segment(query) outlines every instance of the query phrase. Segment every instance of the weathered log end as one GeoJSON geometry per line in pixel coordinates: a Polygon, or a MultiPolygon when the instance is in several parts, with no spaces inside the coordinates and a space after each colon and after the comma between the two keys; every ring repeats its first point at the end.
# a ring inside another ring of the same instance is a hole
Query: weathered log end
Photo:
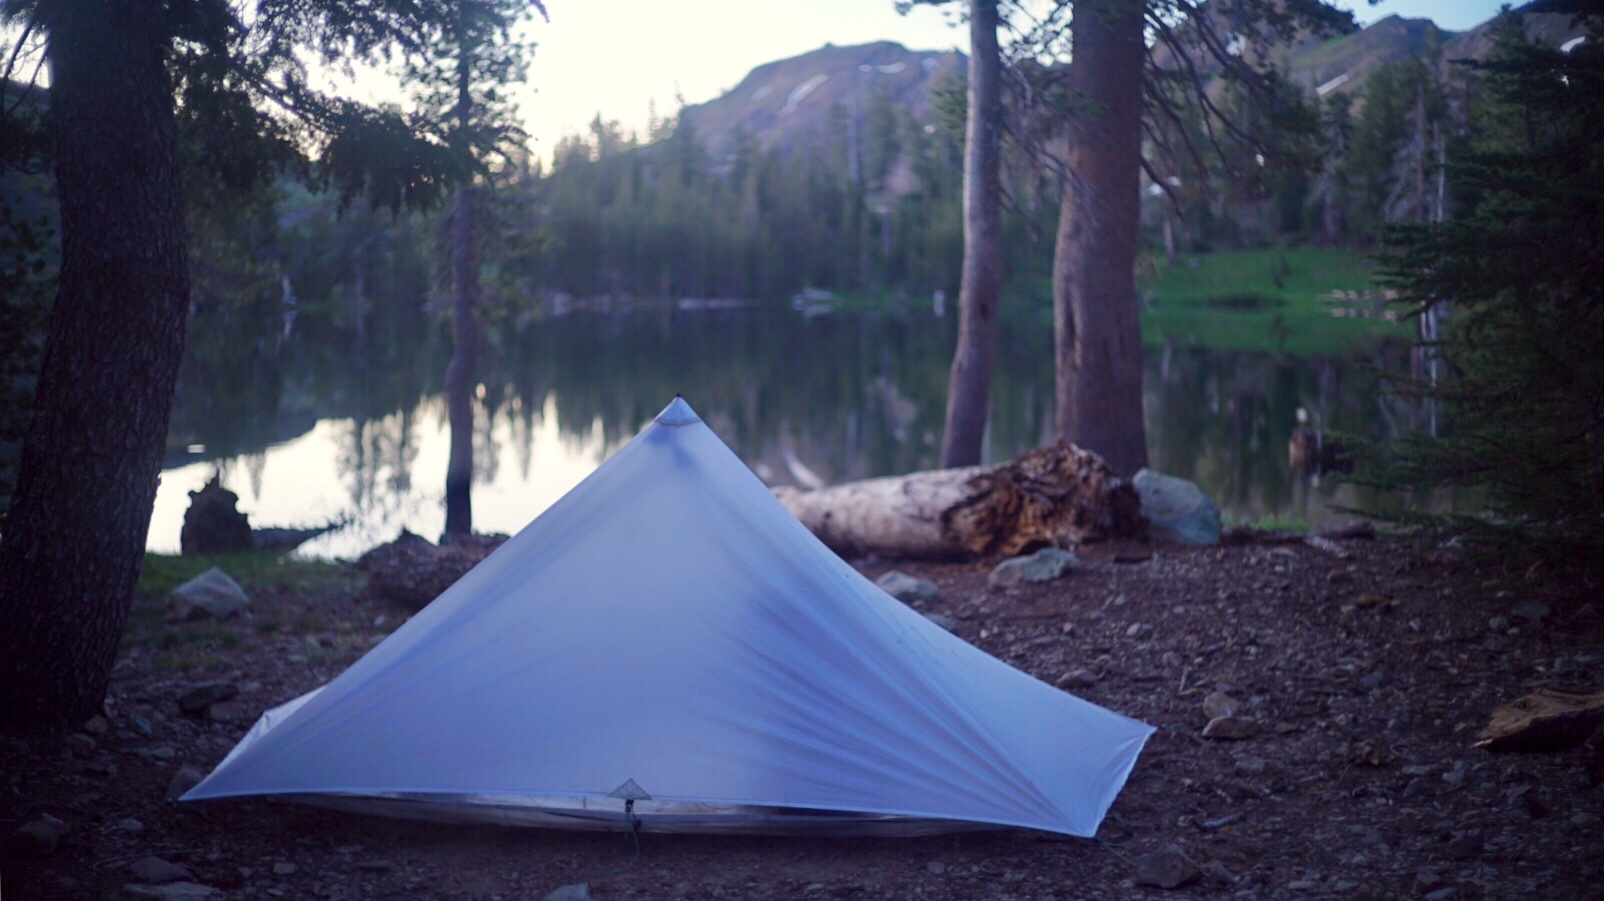
{"type": "Polygon", "coordinates": [[[1033,450],[1009,462],[989,468],[971,478],[963,500],[942,512],[943,530],[954,543],[975,554],[1012,556],[1039,546],[1069,547],[1086,542],[1139,535],[1144,527],[1139,498],[1133,487],[1115,474],[1098,455],[1062,441],[1033,450]]]}
{"type": "Polygon", "coordinates": [[[1543,688],[1492,710],[1488,724],[1479,737],[1476,746],[1491,751],[1556,751],[1579,747],[1604,723],[1604,692],[1581,694],[1543,688]]]}

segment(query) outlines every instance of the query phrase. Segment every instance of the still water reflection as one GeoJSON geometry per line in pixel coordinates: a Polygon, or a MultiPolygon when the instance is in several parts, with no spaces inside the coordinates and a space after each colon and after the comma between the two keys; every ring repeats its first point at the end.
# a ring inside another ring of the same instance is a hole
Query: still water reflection
{"type": "MultiPolygon", "coordinates": [[[[476,436],[475,527],[481,531],[515,532],[596,467],[677,393],[683,393],[715,430],[761,477],[775,484],[817,478],[836,482],[935,466],[954,325],[935,316],[844,313],[808,317],[787,309],[682,310],[668,307],[642,312],[576,312],[494,335],[476,436]]],[[[416,335],[410,344],[363,347],[303,334],[280,354],[236,368],[187,362],[174,414],[169,453],[147,546],[175,553],[188,494],[218,470],[255,525],[304,525],[344,516],[352,524],[303,546],[303,555],[346,558],[394,537],[403,526],[432,539],[440,534],[448,434],[437,374],[444,370],[445,350],[440,335],[416,335]],[[230,379],[252,386],[231,390],[230,379]]],[[[1288,468],[1287,440],[1300,415],[1319,428],[1384,437],[1389,420],[1361,372],[1381,350],[1342,358],[1303,358],[1170,346],[1148,353],[1146,411],[1153,468],[1198,481],[1235,520],[1283,514],[1319,524],[1332,504],[1355,504],[1352,488],[1295,478],[1288,468]]],[[[989,459],[1006,459],[1049,438],[1052,418],[1050,336],[1040,326],[1003,327],[986,448],[989,459]]]]}

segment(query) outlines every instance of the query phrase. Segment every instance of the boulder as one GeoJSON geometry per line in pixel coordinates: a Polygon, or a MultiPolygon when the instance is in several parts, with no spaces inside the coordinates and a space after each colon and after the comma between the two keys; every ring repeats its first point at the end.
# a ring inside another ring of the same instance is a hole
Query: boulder
{"type": "Polygon", "coordinates": [[[1131,481],[1140,499],[1142,514],[1149,520],[1151,533],[1156,538],[1186,545],[1211,545],[1219,542],[1221,530],[1220,508],[1193,482],[1141,469],[1131,481]]]}
{"type": "Polygon", "coordinates": [[[238,495],[222,487],[218,476],[214,476],[201,490],[189,492],[191,504],[185,515],[180,537],[182,555],[187,556],[237,552],[251,549],[254,544],[247,515],[237,510],[238,495]]]}
{"type": "Polygon", "coordinates": [[[222,619],[232,616],[249,603],[249,597],[237,582],[219,567],[215,566],[174,588],[167,598],[171,611],[169,621],[185,621],[210,617],[222,619]]]}

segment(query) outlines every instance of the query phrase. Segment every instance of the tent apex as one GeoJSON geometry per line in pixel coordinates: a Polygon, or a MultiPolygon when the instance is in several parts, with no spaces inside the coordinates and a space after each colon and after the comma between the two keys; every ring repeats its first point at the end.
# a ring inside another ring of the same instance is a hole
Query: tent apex
{"type": "Polygon", "coordinates": [[[656,417],[657,422],[666,426],[680,426],[700,422],[700,418],[680,394],[676,394],[674,399],[656,417]]]}

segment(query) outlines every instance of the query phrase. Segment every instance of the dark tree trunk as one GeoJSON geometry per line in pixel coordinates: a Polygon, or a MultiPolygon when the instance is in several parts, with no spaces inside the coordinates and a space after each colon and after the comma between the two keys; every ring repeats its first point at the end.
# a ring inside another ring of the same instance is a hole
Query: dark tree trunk
{"type": "Polygon", "coordinates": [[[1067,127],[1066,174],[1053,265],[1058,430],[1060,438],[1101,454],[1117,474],[1128,477],[1147,464],[1142,401],[1142,357],[1134,276],[1138,216],[1144,47],[1142,0],[1079,0],[1074,11],[1072,80],[1081,109],[1067,127]]]}
{"type": "Polygon", "coordinates": [[[1001,95],[1000,82],[1001,65],[997,37],[998,13],[996,0],[973,0],[970,12],[971,45],[964,167],[964,250],[959,299],[959,336],[951,371],[940,464],[944,469],[980,463],[993,372],[1002,271],[999,176],[1001,95]]]}
{"type": "Polygon", "coordinates": [[[472,532],[471,484],[474,468],[473,455],[474,405],[476,384],[478,333],[476,318],[479,291],[473,221],[473,187],[465,183],[458,187],[454,198],[451,223],[453,306],[453,354],[445,374],[450,434],[450,449],[446,483],[446,538],[472,532]]]}
{"type": "Polygon", "coordinates": [[[452,290],[453,354],[446,373],[448,416],[451,435],[446,485],[446,517],[443,540],[472,533],[471,485],[474,468],[473,454],[474,403],[477,380],[478,331],[476,317],[479,295],[478,269],[475,242],[473,171],[470,149],[467,144],[473,106],[471,90],[472,60],[466,41],[468,30],[465,20],[460,22],[457,38],[457,96],[456,121],[460,172],[450,221],[452,290]]]}
{"type": "Polygon", "coordinates": [[[47,32],[51,77],[50,112],[56,141],[61,243],[60,283],[0,555],[0,726],[9,731],[62,730],[100,711],[142,560],[164,449],[171,398],[183,351],[189,288],[173,97],[163,62],[166,14],[157,0],[47,2],[38,7],[47,32]]]}

